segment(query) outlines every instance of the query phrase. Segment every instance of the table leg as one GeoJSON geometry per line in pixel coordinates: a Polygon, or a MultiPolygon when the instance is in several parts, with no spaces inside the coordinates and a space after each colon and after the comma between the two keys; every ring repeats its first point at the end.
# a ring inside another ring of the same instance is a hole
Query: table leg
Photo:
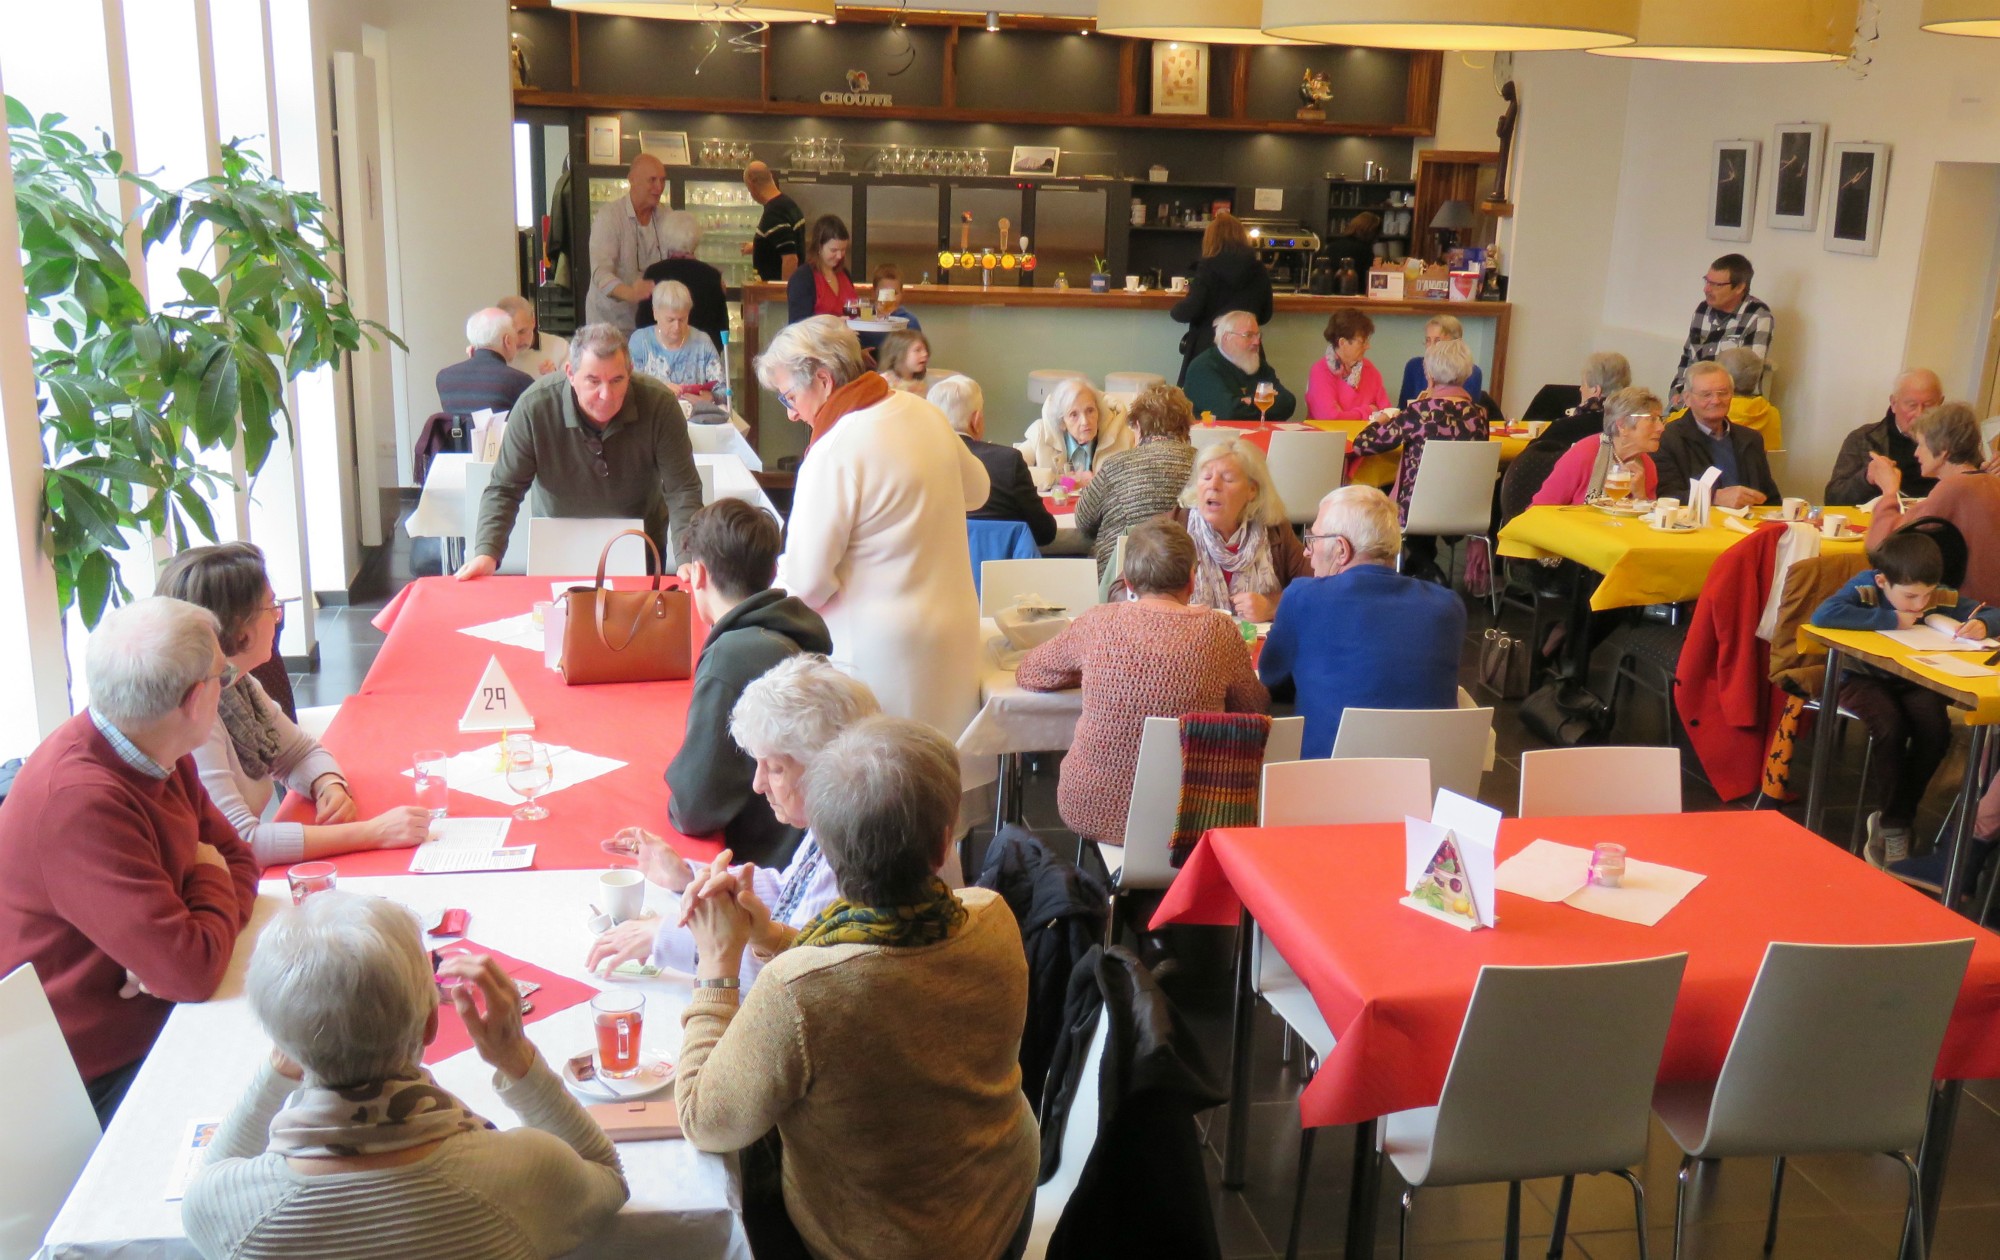
{"type": "MultiPolygon", "coordinates": [[[[1925,1240],[1933,1239],[1948,1164],[1953,1133],[1963,1090],[1963,1081],[1949,1080],[1934,1086],[1925,1131],[1917,1156],[1921,1179],[1920,1217],[1925,1240]]],[[[1913,1253],[1906,1238],[1903,1260],[1913,1260],[1913,1253]]]]}
{"type": "Polygon", "coordinates": [[[1838,647],[1830,647],[1827,656],[1825,681],[1822,688],[1813,745],[1813,761],[1808,789],[1805,819],[1805,828],[1817,834],[1823,834],[1822,826],[1827,794],[1827,783],[1834,754],[1838,717],[1838,688],[1842,668],[1841,651],[1838,647]]]}
{"type": "Polygon", "coordinates": [[[1565,668],[1569,678],[1579,685],[1588,686],[1591,653],[1590,636],[1590,592],[1587,588],[1589,570],[1579,564],[1567,562],[1571,578],[1571,596],[1564,654],[1569,659],[1565,668]]]}
{"type": "Polygon", "coordinates": [[[1971,726],[1969,751],[1943,887],[1942,904],[1949,909],[1956,909],[1960,902],[1973,848],[1976,814],[1983,788],[1984,768],[1990,727],[1985,725],[1971,726]]]}
{"type": "Polygon", "coordinates": [[[1236,945],[1234,1002],[1232,1019],[1229,1112],[1225,1137],[1222,1185],[1228,1189],[1241,1189],[1244,1184],[1249,1122],[1249,1086],[1252,1027],[1256,998],[1251,985],[1251,942],[1254,925],[1247,909],[1240,912],[1236,945]]]}
{"type": "Polygon", "coordinates": [[[1017,754],[1010,752],[999,754],[997,766],[997,778],[995,786],[995,802],[994,829],[996,833],[1009,821],[1008,807],[1009,789],[1013,776],[1013,764],[1017,754]]]}
{"type": "Polygon", "coordinates": [[[1380,1120],[1370,1120],[1357,1125],[1353,1167],[1350,1186],[1348,1219],[1343,1253],[1347,1260],[1374,1260],[1376,1241],[1377,1202],[1380,1194],[1382,1160],[1376,1146],[1380,1120]]]}

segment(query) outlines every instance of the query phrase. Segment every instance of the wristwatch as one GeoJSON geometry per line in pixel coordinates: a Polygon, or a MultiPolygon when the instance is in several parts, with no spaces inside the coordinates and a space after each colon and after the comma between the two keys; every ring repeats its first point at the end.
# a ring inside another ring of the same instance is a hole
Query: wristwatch
{"type": "Polygon", "coordinates": [[[692,983],[695,989],[709,988],[731,990],[740,988],[740,979],[736,977],[719,977],[715,978],[698,978],[692,983]]]}

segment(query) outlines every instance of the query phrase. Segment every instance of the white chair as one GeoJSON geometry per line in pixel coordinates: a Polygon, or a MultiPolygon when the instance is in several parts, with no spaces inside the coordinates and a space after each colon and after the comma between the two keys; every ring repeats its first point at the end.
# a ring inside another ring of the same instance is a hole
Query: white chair
{"type": "Polygon", "coordinates": [[[333,705],[305,707],[297,709],[296,726],[316,741],[323,741],[324,735],[339,711],[340,705],[333,705]]]}
{"type": "MultiPolygon", "coordinates": [[[[1487,541],[1489,554],[1493,554],[1490,528],[1494,485],[1498,476],[1502,444],[1490,441],[1426,441],[1411,492],[1410,509],[1403,531],[1405,535],[1478,538],[1487,541]]],[[[1494,612],[1498,615],[1498,587],[1494,594],[1494,612]]]]}
{"type": "Polygon", "coordinates": [[[17,1084],[8,1116],[21,1148],[7,1161],[8,1175],[0,1180],[0,1256],[33,1256],[96,1147],[101,1131],[83,1083],[31,963],[21,965],[0,981],[0,1073],[17,1084]]]}
{"type": "MultiPolygon", "coordinates": [[[[466,466],[462,532],[468,555],[477,538],[481,501],[490,482],[494,464],[470,460],[466,466]]],[[[532,494],[531,490],[523,495],[503,556],[499,560],[496,573],[518,575],[527,572],[526,561],[532,494]]]]}
{"type": "Polygon", "coordinates": [[[1011,606],[1019,595],[1031,593],[1063,606],[1073,618],[1099,603],[1095,560],[1087,558],[1044,558],[1028,560],[986,560],[980,566],[980,611],[982,617],[992,617],[997,611],[1011,606]]]}
{"type": "Polygon", "coordinates": [[[1678,748],[1647,746],[1602,746],[1529,750],[1522,755],[1519,818],[1645,814],[1677,814],[1682,812],[1681,763],[1678,748]]]}
{"type": "Polygon", "coordinates": [[[1683,953],[1623,963],[1541,967],[1482,967],[1437,1106],[1392,1113],[1382,1121],[1382,1152],[1409,1186],[1400,1199],[1399,1256],[1407,1256],[1410,1215],[1418,1189],[1613,1172],[1632,1187],[1640,1260],[1649,1257],[1643,1186],[1630,1168],[1646,1161],[1651,1096],[1687,955],[1683,953]]]}
{"type": "Polygon", "coordinates": [[[1679,1170],[1673,1251],[1680,1254],[1689,1167],[1698,1159],[1769,1157],[1775,1160],[1765,1253],[1774,1246],[1786,1156],[1833,1152],[1885,1153],[1902,1162],[1909,1183],[1904,1255],[1925,1257],[1918,1167],[1908,1152],[1924,1137],[1933,1073],[1973,947],[1971,938],[1931,943],[1865,946],[1770,943],[1720,1073],[1714,1082],[1676,1082],[1656,1088],[1652,1107],[1685,1154],[1679,1170]]]}
{"type": "MultiPolygon", "coordinates": [[[[531,576],[575,577],[595,574],[606,544],[624,530],[644,530],[644,522],[636,519],[543,517],[529,521],[527,572],[531,576]]],[[[633,539],[613,549],[604,569],[607,576],[645,576],[648,551],[639,540],[633,539]]]]}
{"type": "Polygon", "coordinates": [[[705,462],[697,462],[697,470],[701,493],[701,503],[705,506],[715,503],[717,497],[716,480],[716,470],[713,464],[705,462]]]}
{"type": "MultiPolygon", "coordinates": [[[[1484,772],[1492,772],[1497,758],[1497,732],[1489,726],[1485,751],[1481,767],[1484,772]]],[[[1476,700],[1463,685],[1457,687],[1457,707],[1461,709],[1471,709],[1480,707],[1476,700]]]]}
{"type": "Polygon", "coordinates": [[[1288,518],[1295,525],[1309,524],[1316,519],[1321,498],[1344,483],[1344,467],[1349,439],[1345,433],[1314,431],[1305,432],[1280,430],[1272,433],[1268,458],[1274,488],[1285,507],[1288,518]]]}
{"type": "Polygon", "coordinates": [[[1154,385],[1167,383],[1165,377],[1156,373],[1140,371],[1114,371],[1106,374],[1104,389],[1106,393],[1118,393],[1135,395],[1154,385]]]}
{"type": "Polygon", "coordinates": [[[1028,373],[1027,396],[1029,402],[1039,408],[1047,397],[1063,379],[1089,380],[1087,375],[1080,371],[1065,369],[1034,369],[1028,373]]]}
{"type": "Polygon", "coordinates": [[[1348,709],[1343,714],[1331,753],[1334,758],[1381,757],[1417,757],[1430,762],[1432,784],[1477,800],[1481,782],[1487,742],[1494,710],[1485,707],[1432,710],[1348,709]]]}
{"type": "Polygon", "coordinates": [[[1190,427],[1189,440],[1197,453],[1208,446],[1245,436],[1242,431],[1221,425],[1207,426],[1197,423],[1190,427]]]}
{"type": "Polygon", "coordinates": [[[1100,1081],[1107,1043],[1109,1016],[1100,1008],[1069,1111],[1064,1121],[1056,1170],[1036,1189],[1030,1235],[1022,1260],[1040,1260],[1045,1256],[1053,1234],[1074,1191],[1095,1144],[1100,1123],[1100,1081]]]}

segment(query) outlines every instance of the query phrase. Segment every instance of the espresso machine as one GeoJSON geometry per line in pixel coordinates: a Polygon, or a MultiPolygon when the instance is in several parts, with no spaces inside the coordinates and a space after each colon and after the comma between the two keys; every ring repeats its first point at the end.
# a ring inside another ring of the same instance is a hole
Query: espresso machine
{"type": "Polygon", "coordinates": [[[1311,282],[1313,261],[1322,246],[1321,237],[1301,222],[1274,218],[1245,217],[1242,221],[1249,234],[1252,248],[1269,269],[1273,291],[1294,293],[1307,292],[1311,282]]]}

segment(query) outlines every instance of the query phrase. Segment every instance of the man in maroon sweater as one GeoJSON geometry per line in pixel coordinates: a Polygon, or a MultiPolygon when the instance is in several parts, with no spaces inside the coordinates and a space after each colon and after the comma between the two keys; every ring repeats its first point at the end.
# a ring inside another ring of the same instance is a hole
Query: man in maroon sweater
{"type": "Polygon", "coordinates": [[[190,755],[211,730],[228,673],[213,614],[190,603],[155,596],[113,611],[100,624],[85,647],[91,706],[56,730],[24,764],[0,812],[0,975],[32,962],[102,1123],[114,1112],[176,1001],[206,1001],[217,988],[255,899],[258,870],[248,848],[207,796],[190,755]]]}

